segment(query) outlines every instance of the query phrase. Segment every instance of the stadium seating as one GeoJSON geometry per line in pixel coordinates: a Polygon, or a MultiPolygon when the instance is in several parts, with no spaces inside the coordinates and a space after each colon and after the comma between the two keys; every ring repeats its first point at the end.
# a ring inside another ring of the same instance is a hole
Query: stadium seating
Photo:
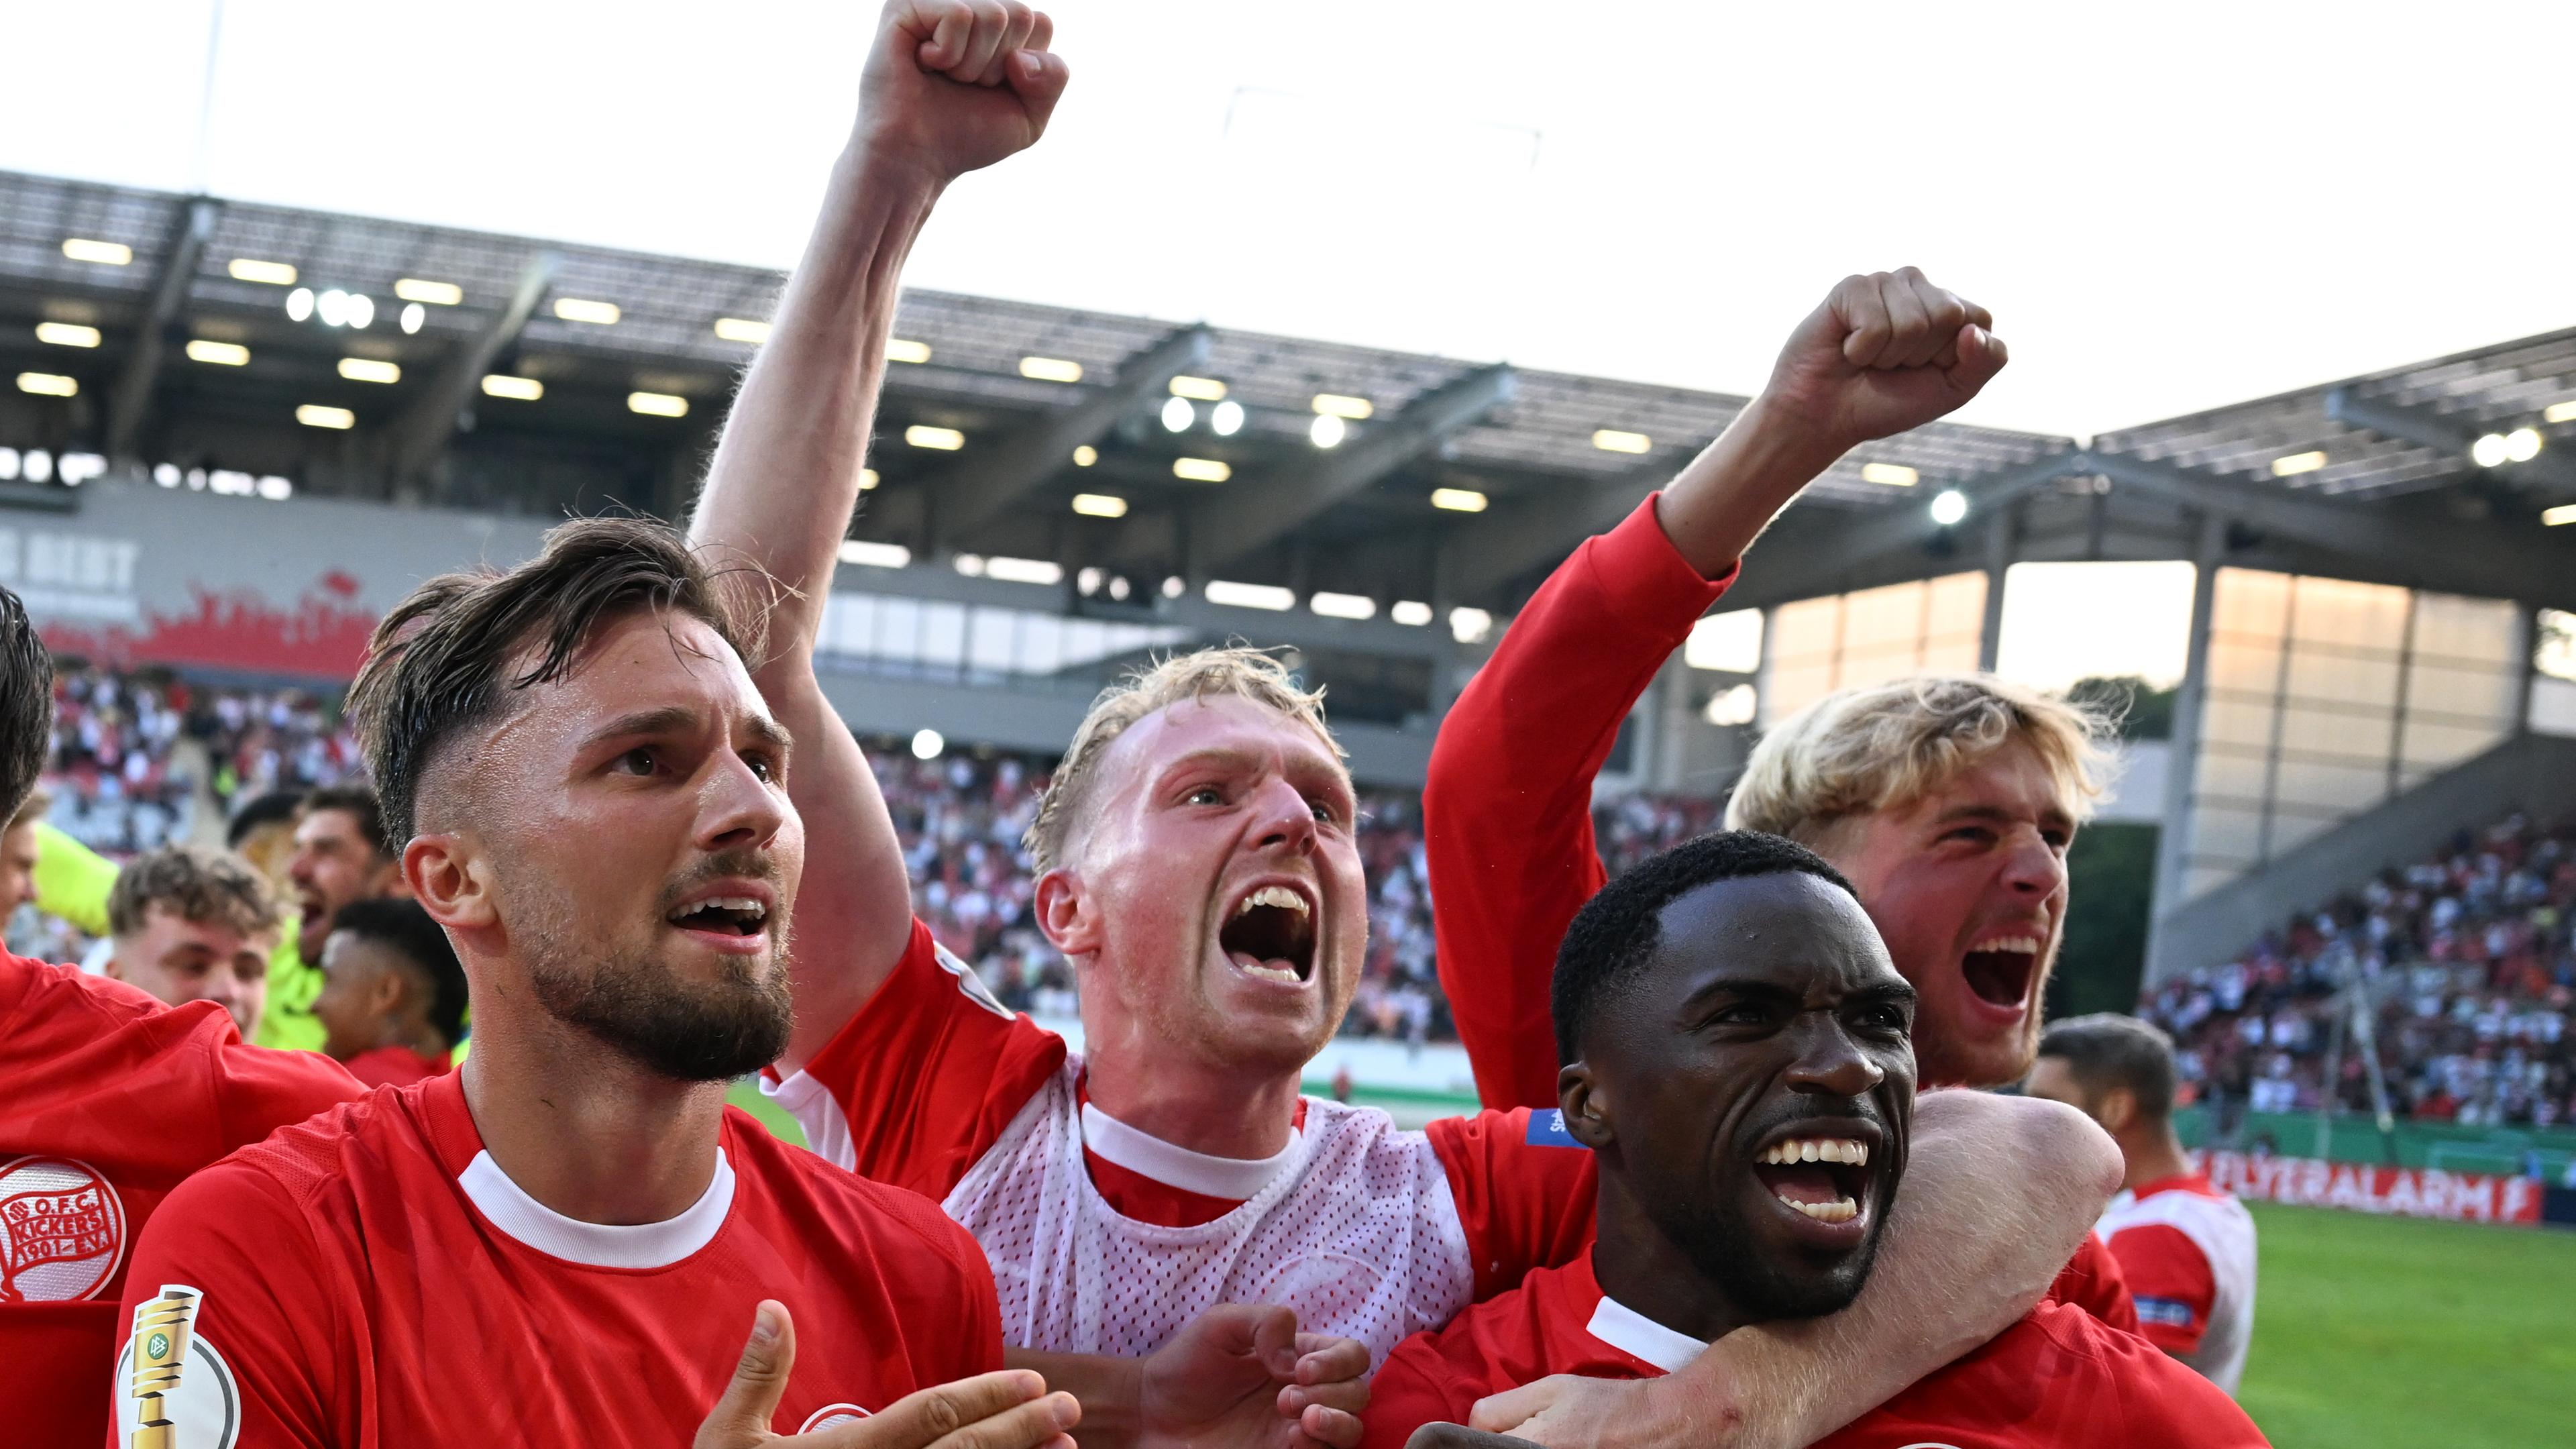
{"type": "Polygon", "coordinates": [[[2327,1080],[2338,990],[2355,981],[2373,1004],[2376,1045],[2396,1114],[2472,1126],[2547,1127],[2576,1118],[2576,1045],[2567,1032],[2571,1000],[2576,998],[2576,826],[2544,831],[2518,815],[2457,839],[2268,934],[2231,962],[2190,972],[2147,994],[2140,1012],[2174,1032],[2187,1085],[2220,1108],[2269,1112],[2316,1111],[2330,1094],[2348,1111],[2371,1107],[2363,1053],[2349,1033],[2333,1081],[2327,1080]]]}

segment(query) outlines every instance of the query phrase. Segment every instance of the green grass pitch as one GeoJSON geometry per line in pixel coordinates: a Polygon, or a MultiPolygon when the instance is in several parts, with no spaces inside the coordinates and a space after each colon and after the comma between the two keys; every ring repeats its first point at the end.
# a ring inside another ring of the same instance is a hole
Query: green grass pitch
{"type": "Polygon", "coordinates": [[[2576,1444],[2576,1232],[2377,1217],[2351,1212],[2253,1204],[2260,1245],[2256,1327],[2240,1395],[2243,1405],[2280,1449],[2413,1449],[2576,1444]]]}

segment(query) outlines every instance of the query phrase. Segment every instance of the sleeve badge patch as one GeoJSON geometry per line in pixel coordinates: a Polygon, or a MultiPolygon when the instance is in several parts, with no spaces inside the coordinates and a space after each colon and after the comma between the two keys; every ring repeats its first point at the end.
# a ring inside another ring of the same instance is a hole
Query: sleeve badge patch
{"type": "Polygon", "coordinates": [[[204,1295],[188,1285],[163,1285],[158,1296],[137,1305],[133,1330],[120,1356],[114,1385],[118,1441],[128,1449],[234,1449],[241,1425],[240,1399],[232,1372],[214,1345],[194,1331],[204,1295]]]}
{"type": "Polygon", "coordinates": [[[0,1303],[85,1301],[97,1294],[113,1275],[125,1247],[127,1221],[115,1189],[88,1163],[61,1157],[21,1156],[0,1166],[0,1303]]]}

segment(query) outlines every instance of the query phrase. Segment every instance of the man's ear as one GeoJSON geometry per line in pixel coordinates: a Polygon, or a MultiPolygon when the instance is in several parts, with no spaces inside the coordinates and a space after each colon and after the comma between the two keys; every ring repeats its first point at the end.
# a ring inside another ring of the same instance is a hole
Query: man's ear
{"type": "Polygon", "coordinates": [[[1597,1150],[1610,1146],[1616,1141],[1609,1090],[1585,1060],[1578,1060],[1561,1068],[1559,1080],[1559,1100],[1566,1131],[1585,1146],[1597,1150]]]}
{"type": "Polygon", "coordinates": [[[2138,1115],[2135,1094],[2125,1086],[2111,1089],[2104,1094],[2093,1115],[2105,1131],[2117,1135],[2138,1115]]]}
{"type": "Polygon", "coordinates": [[[1070,959],[1093,954],[1101,948],[1103,932],[1097,908],[1078,876],[1061,866],[1042,875],[1035,886],[1033,906],[1038,926],[1058,951],[1070,959]]]}
{"type": "Polygon", "coordinates": [[[408,979],[408,970],[398,968],[378,971],[368,984],[365,994],[365,1006],[369,1015],[391,1018],[416,989],[408,979]]]}
{"type": "Polygon", "coordinates": [[[459,931],[487,930],[501,923],[485,872],[479,869],[470,840],[461,833],[417,835],[406,847],[401,858],[402,876],[410,894],[440,926],[459,931]]]}

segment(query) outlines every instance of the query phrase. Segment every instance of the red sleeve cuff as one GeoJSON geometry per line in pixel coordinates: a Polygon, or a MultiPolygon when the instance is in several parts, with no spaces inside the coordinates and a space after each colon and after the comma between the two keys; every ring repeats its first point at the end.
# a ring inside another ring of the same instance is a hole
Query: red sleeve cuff
{"type": "Polygon", "coordinates": [[[1685,560],[1661,527],[1655,512],[1659,494],[1649,494],[1620,524],[1595,539],[1587,557],[1594,582],[1620,616],[1662,631],[1680,620],[1694,621],[1730,587],[1740,572],[1740,560],[1716,580],[1707,579],[1685,560]]]}

